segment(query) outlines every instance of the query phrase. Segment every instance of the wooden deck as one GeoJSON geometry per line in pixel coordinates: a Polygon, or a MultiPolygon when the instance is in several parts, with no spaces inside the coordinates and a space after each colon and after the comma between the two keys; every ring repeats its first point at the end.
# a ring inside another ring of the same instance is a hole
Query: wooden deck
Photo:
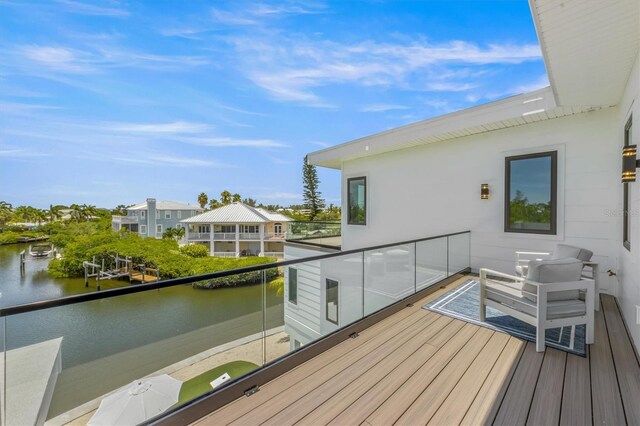
{"type": "Polygon", "coordinates": [[[585,358],[548,348],[545,353],[535,353],[535,345],[516,338],[421,309],[422,305],[463,281],[459,281],[361,332],[358,338],[347,340],[265,385],[255,395],[241,398],[200,420],[197,425],[287,425],[291,424],[310,425],[411,425],[426,424],[447,425],[462,424],[533,425],[640,424],[640,367],[614,298],[602,296],[602,308],[597,314],[596,343],[590,347],[589,357],[585,358]]]}

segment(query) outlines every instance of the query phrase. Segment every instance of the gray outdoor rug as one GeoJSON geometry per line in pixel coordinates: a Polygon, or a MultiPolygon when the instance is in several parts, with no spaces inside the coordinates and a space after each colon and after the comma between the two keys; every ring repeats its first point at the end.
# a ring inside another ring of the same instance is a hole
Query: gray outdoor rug
{"type": "MultiPolygon", "coordinates": [[[[479,288],[480,284],[475,280],[469,280],[429,303],[423,306],[423,308],[437,313],[455,318],[471,323],[506,333],[525,340],[535,342],[535,327],[501,312],[491,307],[487,307],[486,322],[480,322],[479,288]]],[[[571,327],[558,328],[546,330],[546,342],[547,346],[585,357],[586,356],[585,333],[585,325],[580,325],[575,328],[574,346],[572,350],[570,347],[571,327]]]]}

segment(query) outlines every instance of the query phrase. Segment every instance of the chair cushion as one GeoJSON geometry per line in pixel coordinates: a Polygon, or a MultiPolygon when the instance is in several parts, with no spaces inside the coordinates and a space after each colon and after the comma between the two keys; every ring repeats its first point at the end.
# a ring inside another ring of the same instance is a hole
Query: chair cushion
{"type": "Polygon", "coordinates": [[[590,261],[593,255],[592,251],[578,247],[564,244],[558,244],[553,254],[552,255],[552,259],[557,259],[574,258],[584,262],[590,261]]]}
{"type": "MultiPolygon", "coordinates": [[[[566,282],[580,281],[583,265],[582,261],[575,258],[567,258],[566,259],[540,260],[529,261],[526,279],[541,283],[566,282]]],[[[568,290],[564,291],[548,292],[548,301],[578,299],[579,295],[579,290],[568,290]]],[[[526,292],[522,295],[535,303],[538,297],[528,293],[537,294],[537,287],[525,282],[523,289],[526,292]]]]}
{"type": "MultiPolygon", "coordinates": [[[[524,313],[534,318],[537,314],[536,304],[527,298],[519,296],[520,292],[515,289],[513,289],[487,281],[486,294],[487,299],[492,300],[506,306],[524,313]]],[[[547,319],[555,319],[578,316],[586,314],[586,305],[585,301],[577,299],[571,299],[567,300],[559,300],[547,302],[547,319]]]]}

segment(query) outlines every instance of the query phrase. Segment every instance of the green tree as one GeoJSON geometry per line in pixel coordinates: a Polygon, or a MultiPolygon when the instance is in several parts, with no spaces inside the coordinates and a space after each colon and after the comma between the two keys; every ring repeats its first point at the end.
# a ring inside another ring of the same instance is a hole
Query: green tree
{"type": "Polygon", "coordinates": [[[9,203],[4,201],[0,201],[0,224],[3,226],[13,218],[14,214],[12,205],[9,203]]]}
{"type": "Polygon", "coordinates": [[[60,206],[55,206],[51,204],[47,212],[49,220],[53,222],[53,221],[58,220],[62,217],[62,212],[61,214],[62,207],[60,206]]]}
{"type": "Polygon", "coordinates": [[[241,202],[242,197],[241,196],[240,194],[236,193],[232,195],[232,202],[241,202]]]}
{"type": "Polygon", "coordinates": [[[48,215],[47,211],[40,209],[34,209],[33,216],[33,220],[39,225],[46,221],[48,217],[48,215]]]}
{"type": "Polygon", "coordinates": [[[246,198],[242,200],[242,204],[243,203],[252,207],[256,207],[257,203],[258,202],[254,199],[250,198],[246,198]]]}
{"type": "Polygon", "coordinates": [[[203,192],[197,197],[198,203],[202,209],[204,209],[208,202],[208,197],[206,193],[203,192]]]}
{"type": "Polygon", "coordinates": [[[14,211],[15,219],[22,222],[33,222],[35,219],[35,213],[36,209],[32,207],[28,206],[18,206],[14,211]]]}
{"type": "Polygon", "coordinates": [[[185,235],[185,229],[181,227],[174,228],[170,227],[163,232],[162,238],[167,239],[173,239],[177,241],[184,237],[185,235]]]}
{"type": "Polygon", "coordinates": [[[110,211],[111,214],[113,215],[126,216],[127,214],[127,206],[120,204],[110,211]]]}
{"type": "Polygon", "coordinates": [[[309,164],[307,156],[305,155],[303,165],[303,196],[305,208],[309,210],[309,220],[313,220],[322,210],[325,204],[318,189],[319,184],[319,180],[315,166],[309,164]]]}
{"type": "Polygon", "coordinates": [[[212,198],[209,202],[209,207],[210,209],[214,209],[220,207],[221,205],[219,201],[214,198],[212,198]]]}
{"type": "Polygon", "coordinates": [[[226,205],[231,203],[232,197],[231,193],[227,190],[224,190],[220,195],[220,200],[223,205],[226,205]]]}

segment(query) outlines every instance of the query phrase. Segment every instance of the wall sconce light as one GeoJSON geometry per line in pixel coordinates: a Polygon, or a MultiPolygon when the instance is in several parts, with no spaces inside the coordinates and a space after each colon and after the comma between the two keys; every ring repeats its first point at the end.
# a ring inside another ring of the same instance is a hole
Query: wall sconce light
{"type": "Polygon", "coordinates": [[[489,185],[487,184],[481,184],[481,199],[484,200],[490,199],[489,198],[489,185]]]}
{"type": "Polygon", "coordinates": [[[636,182],[636,168],[640,166],[640,162],[636,159],[637,149],[637,145],[631,145],[623,147],[622,164],[622,183],[636,182]]]}

